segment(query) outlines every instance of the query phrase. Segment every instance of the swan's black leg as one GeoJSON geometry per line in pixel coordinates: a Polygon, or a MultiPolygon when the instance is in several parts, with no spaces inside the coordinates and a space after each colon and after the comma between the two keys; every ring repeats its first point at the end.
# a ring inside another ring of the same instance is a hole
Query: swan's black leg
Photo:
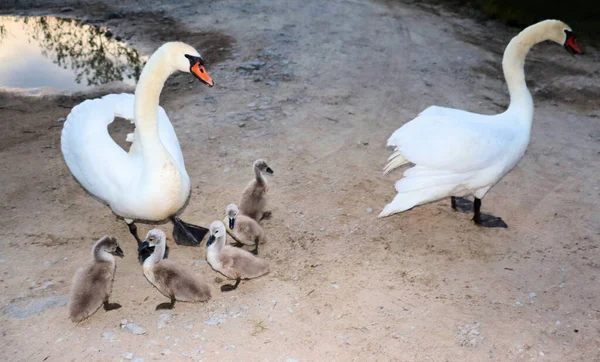
{"type": "Polygon", "coordinates": [[[473,220],[477,225],[485,227],[496,227],[507,228],[507,225],[501,218],[486,214],[482,214],[480,211],[481,205],[481,199],[475,197],[474,206],[474,216],[473,220]]]}
{"type": "Polygon", "coordinates": [[[239,278],[237,278],[235,284],[231,285],[232,284],[226,284],[221,286],[221,291],[224,292],[231,291],[236,289],[240,283],[241,279],[239,278]]]}
{"type": "Polygon", "coordinates": [[[168,309],[173,309],[176,301],[175,296],[171,297],[171,301],[169,302],[162,303],[156,306],[155,310],[168,309]]]}
{"type": "Polygon", "coordinates": [[[453,210],[463,212],[472,212],[473,210],[473,202],[465,198],[451,196],[451,205],[453,210]]]}
{"type": "Polygon", "coordinates": [[[175,241],[178,245],[193,246],[198,246],[201,244],[202,240],[207,233],[208,229],[195,225],[187,223],[183,221],[176,216],[170,218],[174,225],[173,232],[173,236],[175,241]]]}
{"type": "Polygon", "coordinates": [[[121,305],[117,303],[109,303],[107,299],[103,304],[103,307],[105,311],[109,311],[121,308],[121,305]]]}
{"type": "Polygon", "coordinates": [[[139,247],[142,242],[143,241],[139,238],[137,230],[137,227],[134,222],[129,223],[128,221],[127,224],[130,232],[135,238],[139,247]]]}

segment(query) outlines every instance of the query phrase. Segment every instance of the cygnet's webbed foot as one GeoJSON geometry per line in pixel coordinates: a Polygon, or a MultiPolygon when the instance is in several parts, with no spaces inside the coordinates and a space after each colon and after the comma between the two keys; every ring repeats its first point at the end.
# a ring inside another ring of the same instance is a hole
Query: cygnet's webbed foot
{"type": "Polygon", "coordinates": [[[173,232],[173,236],[175,241],[178,245],[191,246],[199,246],[201,243],[204,237],[208,232],[209,230],[203,227],[187,223],[175,216],[170,218],[174,225],[173,232]]]}
{"type": "Polygon", "coordinates": [[[501,218],[486,214],[479,214],[479,220],[474,219],[475,223],[480,226],[484,227],[495,228],[507,228],[508,226],[501,218]]]}
{"type": "Polygon", "coordinates": [[[452,196],[451,199],[451,205],[453,210],[468,213],[473,212],[474,208],[473,202],[465,198],[452,196]]]}
{"type": "Polygon", "coordinates": [[[235,284],[231,285],[232,284],[226,284],[221,286],[221,291],[224,292],[232,291],[236,289],[240,283],[241,279],[237,279],[235,284]]]}
{"type": "Polygon", "coordinates": [[[103,305],[103,307],[105,311],[109,311],[118,309],[122,307],[120,304],[116,303],[110,303],[107,301],[105,301],[103,305]]]}
{"type": "Polygon", "coordinates": [[[255,248],[251,251],[252,254],[257,255],[258,255],[258,250],[259,244],[258,239],[255,244],[255,248]]]}
{"type": "Polygon", "coordinates": [[[172,298],[170,302],[165,302],[160,304],[156,306],[155,310],[160,310],[169,309],[167,310],[173,309],[176,301],[175,298],[172,298]]]}
{"type": "Polygon", "coordinates": [[[484,227],[497,228],[495,227],[508,228],[507,224],[499,217],[491,216],[493,215],[484,214],[480,213],[481,203],[481,199],[476,197],[474,203],[474,216],[473,221],[478,225],[484,227]]]}

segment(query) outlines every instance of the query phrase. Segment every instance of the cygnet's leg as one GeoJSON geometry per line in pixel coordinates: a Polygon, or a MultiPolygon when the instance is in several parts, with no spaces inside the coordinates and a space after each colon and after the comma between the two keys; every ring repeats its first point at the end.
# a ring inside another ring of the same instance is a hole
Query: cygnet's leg
{"type": "Polygon", "coordinates": [[[255,246],[254,250],[251,251],[252,254],[257,255],[258,255],[258,250],[259,240],[257,237],[255,241],[255,246]]]}
{"type": "Polygon", "coordinates": [[[240,283],[241,279],[239,278],[237,278],[235,284],[231,285],[232,284],[226,284],[221,286],[221,291],[224,292],[231,291],[236,289],[240,283]]]}
{"type": "Polygon", "coordinates": [[[172,296],[170,302],[160,303],[162,304],[157,305],[156,310],[167,309],[173,309],[175,304],[176,300],[174,296],[172,296]]]}
{"type": "Polygon", "coordinates": [[[465,198],[452,196],[451,199],[451,205],[453,210],[467,213],[473,212],[474,209],[473,202],[465,198]]]}
{"type": "Polygon", "coordinates": [[[103,306],[104,310],[107,311],[115,310],[121,308],[121,305],[117,303],[109,303],[108,299],[104,301],[103,306]]]}
{"type": "Polygon", "coordinates": [[[187,223],[183,221],[177,216],[174,216],[170,218],[174,225],[173,232],[173,236],[175,241],[178,245],[193,246],[198,246],[201,244],[202,240],[209,230],[203,227],[187,223]]]}
{"type": "Polygon", "coordinates": [[[271,218],[272,216],[272,212],[270,211],[265,211],[264,213],[263,211],[262,218],[261,216],[260,221],[265,220],[267,220],[271,218]]]}
{"type": "Polygon", "coordinates": [[[499,217],[491,216],[493,215],[484,214],[480,213],[481,203],[481,199],[475,197],[474,206],[474,216],[473,220],[477,225],[485,227],[495,227],[508,228],[507,224],[499,217]]]}

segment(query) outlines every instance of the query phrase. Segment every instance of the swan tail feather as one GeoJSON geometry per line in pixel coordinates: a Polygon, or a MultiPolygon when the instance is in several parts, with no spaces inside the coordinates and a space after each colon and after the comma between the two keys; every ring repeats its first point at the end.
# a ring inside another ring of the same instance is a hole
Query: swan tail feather
{"type": "Polygon", "coordinates": [[[395,169],[400,167],[410,162],[400,153],[401,152],[397,150],[388,158],[388,162],[384,168],[384,173],[383,174],[385,175],[389,173],[395,169]]]}
{"type": "Polygon", "coordinates": [[[378,216],[380,218],[385,217],[408,210],[418,205],[434,201],[440,199],[449,195],[453,188],[452,184],[444,186],[437,186],[408,192],[398,193],[393,200],[393,201],[386,205],[378,216]]]}
{"type": "Polygon", "coordinates": [[[470,173],[464,173],[458,174],[447,171],[430,169],[418,165],[409,169],[404,172],[404,177],[396,182],[395,187],[398,194],[395,196],[394,200],[385,206],[379,217],[383,217],[408,210],[415,206],[434,201],[446,197],[450,196],[455,193],[460,193],[464,191],[463,186],[473,175],[470,173]]]}

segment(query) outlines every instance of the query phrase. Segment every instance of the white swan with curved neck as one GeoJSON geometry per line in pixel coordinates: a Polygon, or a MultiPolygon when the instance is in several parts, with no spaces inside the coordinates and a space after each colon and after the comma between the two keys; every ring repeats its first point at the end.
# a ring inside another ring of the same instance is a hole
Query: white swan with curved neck
{"type": "Polygon", "coordinates": [[[199,243],[204,235],[199,227],[181,222],[175,215],[183,208],[190,193],[190,180],[185,168],[183,157],[176,134],[163,108],[158,105],[159,97],[165,81],[175,71],[189,72],[209,86],[215,84],[206,72],[202,58],[194,48],[181,42],[171,42],[163,45],[153,54],[142,71],[135,94],[111,94],[98,99],[87,100],[73,108],[64,125],[61,141],[63,155],[72,174],[86,190],[110,206],[114,213],[124,218],[130,226],[130,230],[141,244],[132,220],[160,221],[171,217],[175,224],[174,234],[177,243],[192,244],[199,243]],[[133,135],[128,136],[128,140],[133,142],[128,153],[113,141],[106,128],[116,116],[135,120],[135,130],[133,135]]]}
{"type": "Polygon", "coordinates": [[[505,112],[497,115],[483,115],[456,109],[432,106],[420,113],[417,117],[394,132],[388,141],[388,146],[394,146],[395,150],[383,172],[387,173],[409,162],[416,165],[404,172],[404,177],[395,183],[397,194],[392,202],[386,205],[378,217],[383,217],[407,210],[417,205],[452,196],[452,208],[467,209],[473,208],[467,200],[454,198],[473,194],[475,198],[474,207],[474,220],[478,225],[490,227],[507,227],[502,219],[480,213],[481,200],[490,188],[514,167],[522,158],[529,144],[533,113],[533,101],[525,83],[524,60],[531,47],[539,42],[550,40],[563,45],[572,53],[581,53],[570,28],[563,22],[556,20],[546,20],[528,27],[512,39],[505,50],[502,64],[505,77],[510,93],[510,105],[505,112]]]}

